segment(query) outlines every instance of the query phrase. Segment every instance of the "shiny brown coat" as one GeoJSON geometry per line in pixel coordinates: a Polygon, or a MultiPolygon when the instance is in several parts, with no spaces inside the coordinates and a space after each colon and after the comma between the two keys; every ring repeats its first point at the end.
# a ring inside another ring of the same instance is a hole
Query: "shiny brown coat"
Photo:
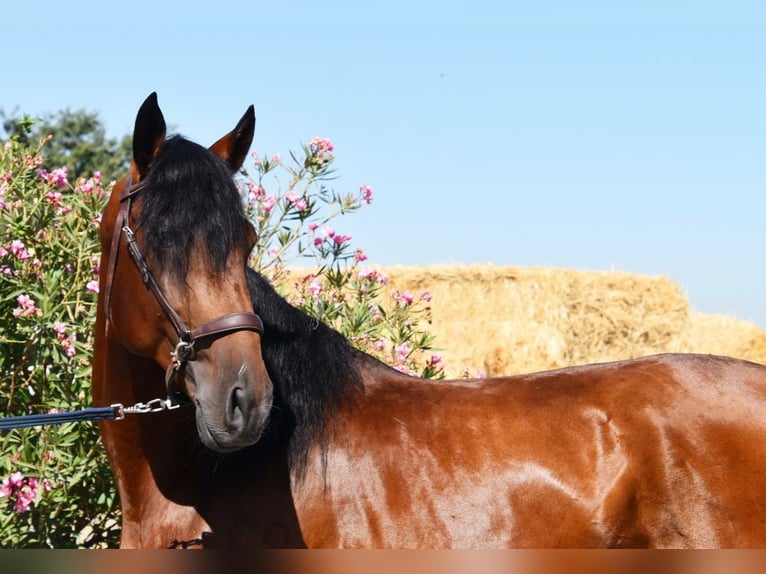
{"type": "Polygon", "coordinates": [[[309,481],[293,489],[306,544],[315,547],[490,547],[494,548],[625,547],[761,547],[766,545],[766,523],[763,512],[766,501],[766,367],[726,358],[694,355],[664,355],[635,360],[474,382],[429,382],[412,379],[371,364],[364,369],[366,393],[357,410],[347,420],[347,431],[333,443],[325,476],[316,460],[309,481]]]}

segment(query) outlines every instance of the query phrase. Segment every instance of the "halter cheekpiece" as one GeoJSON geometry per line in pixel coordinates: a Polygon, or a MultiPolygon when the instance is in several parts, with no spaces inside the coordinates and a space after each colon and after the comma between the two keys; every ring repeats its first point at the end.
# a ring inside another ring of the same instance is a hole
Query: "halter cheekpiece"
{"type": "Polygon", "coordinates": [[[176,405],[189,399],[174,386],[175,379],[187,362],[195,359],[195,344],[202,339],[215,339],[243,329],[263,334],[263,322],[255,312],[235,312],[211,320],[193,329],[188,328],[165,296],[152,274],[141,252],[134,232],[130,226],[130,212],[132,199],[147,187],[143,181],[131,186],[131,179],[129,175],[120,196],[120,208],[116,219],[107,271],[106,300],[105,312],[108,320],[111,320],[111,290],[117,261],[120,239],[124,235],[129,254],[140,272],[144,285],[150,290],[172,324],[177,335],[178,339],[171,354],[171,361],[167,369],[165,378],[169,404],[176,405]]]}

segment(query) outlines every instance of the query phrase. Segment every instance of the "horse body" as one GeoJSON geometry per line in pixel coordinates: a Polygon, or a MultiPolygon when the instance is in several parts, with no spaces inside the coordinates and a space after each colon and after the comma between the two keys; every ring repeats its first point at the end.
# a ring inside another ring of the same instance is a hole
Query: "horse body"
{"type": "MultiPolygon", "coordinates": [[[[156,484],[170,456],[178,463],[208,458],[206,464],[169,473],[154,494],[140,493],[144,515],[135,521],[146,530],[141,546],[166,547],[190,541],[228,547],[393,548],[661,548],[763,547],[766,530],[761,514],[766,483],[766,449],[760,440],[766,433],[766,417],[761,407],[766,387],[766,367],[722,357],[691,355],[667,355],[511,377],[474,381],[424,381],[403,375],[361,354],[357,358],[365,384],[364,392],[337,414],[339,420],[324,450],[317,444],[310,447],[305,468],[299,472],[289,464],[289,449],[277,434],[265,436],[256,446],[213,460],[197,447],[196,453],[166,452],[156,454],[152,484],[156,484]],[[192,475],[201,480],[194,492],[180,493],[192,475]]],[[[167,421],[167,433],[179,421],[167,421]]]]}
{"type": "Polygon", "coordinates": [[[137,114],[131,180],[119,182],[102,220],[102,255],[109,263],[102,277],[94,348],[93,391],[95,405],[143,403],[167,391],[186,397],[187,407],[99,424],[116,480],[123,513],[122,547],[268,547],[359,548],[766,547],[766,521],[761,520],[766,498],[766,366],[722,357],[672,354],[509,377],[471,381],[427,381],[408,376],[353,348],[341,335],[285,301],[262,276],[244,264],[253,243],[228,171],[240,166],[252,139],[252,109],[233,130],[207,151],[176,140],[164,142],[164,121],[152,96],[137,114]],[[120,229],[129,225],[132,206],[139,225],[135,233],[140,249],[149,248],[148,266],[132,265],[120,229]]]}
{"type": "Polygon", "coordinates": [[[475,382],[429,382],[412,379],[371,365],[366,368],[364,396],[329,449],[324,473],[319,455],[312,462],[311,478],[295,485],[296,502],[307,545],[317,547],[451,548],[456,547],[740,547],[764,545],[766,528],[757,511],[763,504],[766,475],[766,413],[762,410],[766,383],[766,367],[723,358],[689,355],[668,355],[475,382]]]}

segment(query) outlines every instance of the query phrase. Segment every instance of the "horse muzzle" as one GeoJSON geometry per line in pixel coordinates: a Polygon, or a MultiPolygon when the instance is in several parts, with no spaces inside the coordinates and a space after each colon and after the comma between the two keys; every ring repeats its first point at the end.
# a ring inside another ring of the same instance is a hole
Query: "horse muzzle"
{"type": "Polygon", "coordinates": [[[200,439],[205,446],[217,452],[231,452],[256,444],[268,423],[273,399],[273,385],[267,375],[256,377],[250,373],[246,364],[242,364],[234,376],[229,378],[201,376],[204,364],[195,362],[186,365],[186,374],[188,393],[196,409],[195,417],[197,429],[200,439]]]}

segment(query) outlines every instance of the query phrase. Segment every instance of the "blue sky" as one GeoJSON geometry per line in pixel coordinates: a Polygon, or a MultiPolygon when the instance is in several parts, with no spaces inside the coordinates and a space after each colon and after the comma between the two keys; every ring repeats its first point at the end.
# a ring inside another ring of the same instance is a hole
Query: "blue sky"
{"type": "Polygon", "coordinates": [[[211,143],[233,126],[249,104],[256,105],[257,127],[254,149],[262,154],[285,153],[316,135],[330,138],[336,146],[339,191],[369,183],[377,192],[372,206],[337,222],[338,231],[351,234],[375,264],[489,263],[623,271],[668,276],[682,287],[696,310],[750,319],[766,329],[766,228],[763,224],[766,195],[766,34],[766,2],[738,0],[593,1],[347,2],[170,1],[72,2],[7,2],[3,7],[3,59],[0,107],[35,114],[66,108],[97,110],[113,136],[130,132],[138,105],[155,90],[167,120],[196,142],[211,143]]]}

